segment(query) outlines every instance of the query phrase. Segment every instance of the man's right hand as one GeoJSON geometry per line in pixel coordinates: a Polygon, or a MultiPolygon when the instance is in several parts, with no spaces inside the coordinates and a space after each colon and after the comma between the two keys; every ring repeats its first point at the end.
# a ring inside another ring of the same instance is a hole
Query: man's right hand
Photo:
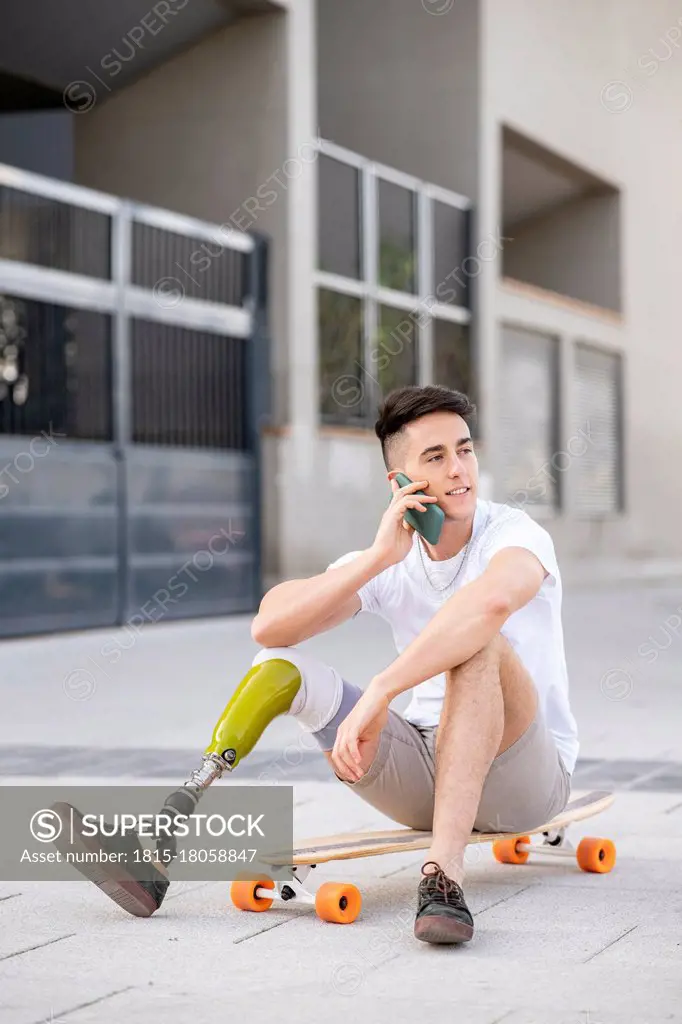
{"type": "Polygon", "coordinates": [[[388,475],[393,492],[392,500],[383,516],[371,549],[386,568],[403,560],[411,548],[413,543],[412,536],[414,528],[404,520],[405,512],[411,509],[427,511],[427,503],[437,502],[437,497],[425,494],[417,497],[414,492],[425,489],[428,485],[428,480],[414,481],[404,487],[399,487],[395,477],[400,470],[392,470],[388,475]]]}

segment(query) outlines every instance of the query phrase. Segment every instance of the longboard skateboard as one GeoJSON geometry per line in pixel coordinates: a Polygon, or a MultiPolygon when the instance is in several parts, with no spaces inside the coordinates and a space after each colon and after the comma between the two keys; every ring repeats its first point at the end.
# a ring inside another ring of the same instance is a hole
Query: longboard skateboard
{"type": "MultiPolygon", "coordinates": [[[[303,840],[286,854],[272,854],[261,858],[266,864],[291,866],[293,878],[290,882],[276,882],[264,876],[254,880],[235,880],[231,887],[231,900],[239,910],[266,911],[276,899],[283,906],[313,905],[323,920],[339,923],[352,923],[361,911],[361,892],[352,884],[325,882],[312,894],[302,885],[312,869],[321,863],[428,849],[432,839],[432,832],[400,828],[392,830],[338,834],[303,840]]],[[[600,813],[610,807],[615,798],[611,792],[594,791],[572,799],[561,813],[549,822],[523,833],[471,833],[469,844],[492,843],[495,859],[500,863],[525,864],[531,853],[574,858],[581,870],[604,874],[612,870],[616,857],[615,845],[610,839],[584,837],[574,849],[564,834],[569,825],[600,813]],[[531,836],[540,834],[544,836],[541,843],[531,843],[531,836]]]]}

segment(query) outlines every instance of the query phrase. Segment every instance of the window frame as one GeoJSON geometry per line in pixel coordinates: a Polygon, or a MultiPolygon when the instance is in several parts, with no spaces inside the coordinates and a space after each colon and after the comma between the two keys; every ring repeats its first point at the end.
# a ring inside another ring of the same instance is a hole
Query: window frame
{"type": "MultiPolygon", "coordinates": [[[[407,312],[417,312],[424,323],[415,323],[417,383],[423,385],[433,382],[434,362],[432,321],[436,319],[469,325],[472,319],[470,294],[467,306],[435,302],[429,306],[423,305],[426,299],[435,295],[434,211],[436,201],[467,213],[465,247],[469,256],[473,202],[463,195],[421,180],[407,173],[376,162],[327,140],[316,138],[313,143],[318,153],[356,168],[359,176],[358,230],[360,278],[354,279],[319,269],[319,234],[315,239],[315,254],[313,284],[316,294],[323,288],[361,299],[363,332],[362,343],[363,364],[359,368],[359,377],[367,399],[365,408],[374,410],[382,398],[379,382],[369,371],[378,332],[381,306],[386,306],[407,312]],[[416,294],[380,286],[378,277],[380,232],[378,190],[380,180],[411,190],[414,196],[416,245],[416,294]]],[[[366,417],[347,422],[349,426],[371,425],[366,417]]],[[[317,415],[321,423],[333,422],[322,413],[318,402],[317,415]]],[[[321,354],[321,340],[316,321],[317,353],[321,354]]],[[[321,193],[318,168],[316,193],[318,205],[321,193]]]]}

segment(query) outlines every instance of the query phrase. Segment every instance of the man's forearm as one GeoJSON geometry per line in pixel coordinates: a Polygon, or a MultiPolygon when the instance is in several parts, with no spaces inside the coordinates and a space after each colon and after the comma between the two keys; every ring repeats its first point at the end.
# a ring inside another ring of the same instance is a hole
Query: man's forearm
{"type": "Polygon", "coordinates": [[[476,580],[453,595],[412,642],[388,667],[372,679],[372,688],[382,694],[390,701],[399,694],[469,659],[486,645],[500,630],[509,613],[505,603],[493,598],[481,582],[476,580]]]}
{"type": "Polygon", "coordinates": [[[273,588],[263,597],[258,613],[252,625],[252,636],[269,634],[268,646],[291,645],[310,635],[345,601],[385,568],[385,563],[371,549],[367,549],[347,564],[310,578],[285,581],[273,588]]]}

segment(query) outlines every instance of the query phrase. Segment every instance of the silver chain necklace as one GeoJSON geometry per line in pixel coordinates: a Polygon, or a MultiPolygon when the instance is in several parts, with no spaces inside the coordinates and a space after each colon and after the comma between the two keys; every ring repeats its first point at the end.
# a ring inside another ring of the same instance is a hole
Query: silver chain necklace
{"type": "Polygon", "coordinates": [[[460,564],[454,577],[445,586],[437,587],[431,579],[427,570],[424,558],[421,541],[417,538],[417,544],[421,562],[424,573],[428,582],[434,591],[441,592],[449,588],[456,582],[460,575],[467,558],[470,541],[469,540],[465,546],[460,564]]]}

